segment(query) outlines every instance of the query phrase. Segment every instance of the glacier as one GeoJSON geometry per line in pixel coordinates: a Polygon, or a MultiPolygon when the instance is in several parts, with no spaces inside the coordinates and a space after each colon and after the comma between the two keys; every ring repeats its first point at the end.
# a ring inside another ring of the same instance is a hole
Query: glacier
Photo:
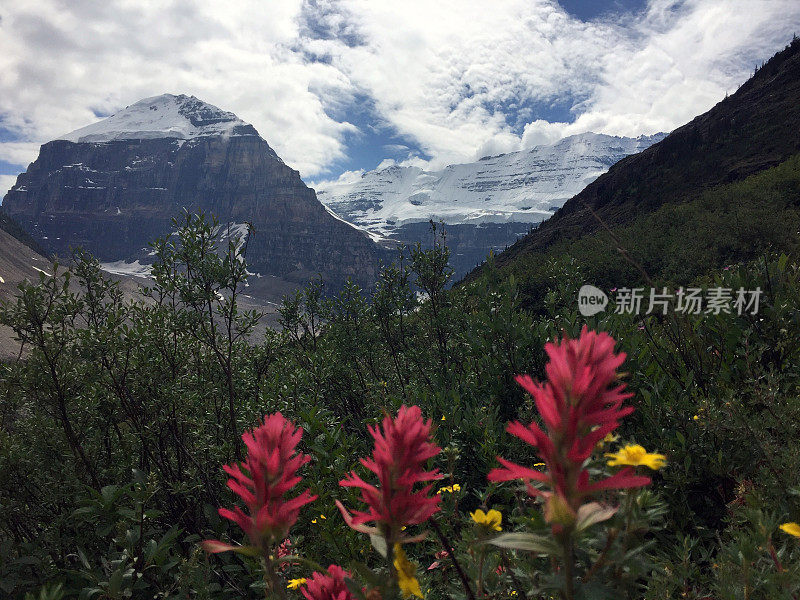
{"type": "Polygon", "coordinates": [[[431,220],[449,225],[476,225],[494,223],[519,223],[533,225],[546,219],[563,204],[625,156],[639,152],[667,136],[666,132],[630,138],[588,132],[567,137],[554,144],[537,146],[531,149],[482,158],[476,162],[450,165],[439,171],[430,171],[411,166],[393,166],[331,181],[314,183],[319,200],[338,216],[374,234],[389,238],[397,236],[402,227],[415,223],[426,223],[431,220]]]}

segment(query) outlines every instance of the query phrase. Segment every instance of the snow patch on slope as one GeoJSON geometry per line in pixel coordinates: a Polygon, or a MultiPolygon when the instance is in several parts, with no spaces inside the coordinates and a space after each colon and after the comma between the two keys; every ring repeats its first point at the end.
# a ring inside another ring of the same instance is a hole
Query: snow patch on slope
{"type": "Polygon", "coordinates": [[[382,235],[366,228],[357,226],[336,214],[330,207],[323,203],[323,206],[330,215],[337,220],[353,228],[366,235],[376,243],[382,243],[387,239],[382,235]]]}
{"type": "Polygon", "coordinates": [[[112,274],[127,276],[132,276],[144,278],[151,278],[152,265],[141,264],[138,259],[132,262],[127,262],[123,260],[103,263],[99,264],[102,270],[112,274]]]}
{"type": "Polygon", "coordinates": [[[77,143],[88,142],[104,142],[126,139],[145,139],[174,138],[184,140],[202,136],[219,135],[251,135],[256,133],[252,126],[239,119],[233,114],[201,101],[193,96],[165,94],[138,101],[119,112],[101,121],[78,129],[59,138],[77,143]]]}

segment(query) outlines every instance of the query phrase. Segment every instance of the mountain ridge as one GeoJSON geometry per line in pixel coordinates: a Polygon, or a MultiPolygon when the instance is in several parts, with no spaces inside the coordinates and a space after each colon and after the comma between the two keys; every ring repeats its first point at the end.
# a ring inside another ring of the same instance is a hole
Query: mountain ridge
{"type": "Polygon", "coordinates": [[[453,164],[437,171],[427,171],[418,167],[395,165],[362,173],[359,177],[344,181],[324,182],[316,187],[320,200],[343,218],[376,234],[391,236],[397,228],[407,224],[441,220],[447,225],[491,223],[538,223],[548,217],[565,201],[579,191],[623,157],[647,147],[664,138],[665,133],[629,138],[589,132],[565,138],[553,144],[537,146],[527,150],[484,157],[471,163],[453,164]]]}

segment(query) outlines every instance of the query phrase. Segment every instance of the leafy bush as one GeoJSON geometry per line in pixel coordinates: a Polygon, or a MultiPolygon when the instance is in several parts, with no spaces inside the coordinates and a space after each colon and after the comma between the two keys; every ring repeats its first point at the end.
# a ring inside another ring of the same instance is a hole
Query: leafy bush
{"type": "MultiPolygon", "coordinates": [[[[512,550],[487,552],[480,563],[483,535],[468,515],[500,509],[503,529],[547,530],[522,494],[485,481],[499,454],[526,465],[537,462],[534,451],[505,434],[506,422],[538,420],[535,403],[512,380],[518,373],[545,380],[544,343],[567,336],[577,338],[583,326],[610,333],[627,356],[626,368],[635,410],[619,431],[622,443],[635,440],[666,455],[668,466],[654,474],[651,490],[634,495],[603,531],[630,526],[642,551],[630,557],[614,538],[602,564],[588,577],[609,538],[589,538],[578,554],[578,583],[615,581],[617,598],[777,598],[797,594],[798,541],[777,526],[800,518],[799,392],[798,269],[793,255],[743,254],[740,264],[705,262],[713,270],[653,273],[656,286],[678,283],[765,290],[758,315],[634,316],[610,311],[585,319],[576,312],[577,289],[595,274],[591,261],[554,255],[511,274],[490,264],[479,279],[448,291],[447,248],[415,249],[384,270],[377,288],[368,294],[352,285],[330,298],[316,282],[282,304],[280,331],[266,330],[256,314],[239,312],[237,299],[246,280],[243,245],[220,245],[213,220],[186,215],[174,237],[155,243],[158,259],[149,290],[128,299],[90,257],[78,252],[72,266],[20,288],[17,300],[0,308],[0,322],[13,328],[26,347],[26,359],[0,365],[0,590],[7,597],[178,598],[256,597],[264,592],[261,565],[253,557],[224,555],[209,561],[197,544],[203,539],[235,540],[238,534],[215,510],[233,503],[218,467],[244,458],[239,433],[277,411],[305,430],[301,449],[316,458],[303,469],[311,493],[320,498],[300,514],[290,536],[291,547],[342,565],[354,556],[374,571],[384,560],[331,509],[336,498],[353,507],[355,499],[338,490],[338,481],[369,453],[372,441],[366,430],[382,412],[416,404],[436,425],[434,441],[442,450],[432,462],[444,475],[443,512],[437,522],[473,585],[480,579],[486,596],[507,597],[562,585],[547,559],[528,554],[511,561],[512,550]]],[[[437,567],[418,571],[422,592],[433,598],[464,597],[464,586],[436,536],[407,549],[408,562],[437,567]]],[[[307,566],[289,563],[282,578],[308,577],[307,566]]],[[[636,283],[625,265],[612,285],[636,283]]],[[[600,585],[586,588],[586,597],[608,597],[600,585]]]]}

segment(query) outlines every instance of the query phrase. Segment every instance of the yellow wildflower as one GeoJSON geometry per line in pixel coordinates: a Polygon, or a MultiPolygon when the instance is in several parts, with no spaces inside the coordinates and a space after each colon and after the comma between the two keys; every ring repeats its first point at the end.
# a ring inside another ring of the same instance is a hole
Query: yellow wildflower
{"type": "Polygon", "coordinates": [[[445,421],[446,419],[447,418],[443,415],[441,418],[442,421],[445,421]]]}
{"type": "Polygon", "coordinates": [[[287,589],[295,590],[300,588],[301,586],[306,584],[307,580],[306,578],[300,578],[296,579],[290,579],[288,582],[287,589]]]}
{"type": "Polygon", "coordinates": [[[396,570],[398,578],[398,584],[404,597],[416,596],[423,599],[423,595],[419,583],[415,576],[416,570],[416,565],[410,562],[400,544],[394,544],[394,566],[396,570]]]}
{"type": "Polygon", "coordinates": [[[497,509],[492,509],[485,513],[480,508],[474,512],[470,513],[473,520],[477,524],[485,526],[495,531],[501,531],[502,515],[497,509]]]}
{"type": "MultiPolygon", "coordinates": [[[[319,519],[326,520],[326,516],[323,514],[322,513],[319,517],[319,519]]],[[[316,519],[315,517],[311,522],[312,524],[316,524],[318,521],[317,517],[316,519]]]]}
{"type": "Polygon", "coordinates": [[[440,493],[445,492],[453,493],[461,490],[461,488],[460,484],[456,483],[452,485],[439,488],[438,492],[440,493]]]}
{"type": "Polygon", "coordinates": [[[543,462],[538,462],[533,464],[534,467],[543,467],[547,465],[543,462]]]}
{"type": "Polygon", "coordinates": [[[788,523],[781,524],[780,527],[781,530],[790,535],[800,538],[800,524],[793,522],[786,522],[788,523]]]}
{"type": "Polygon", "coordinates": [[[698,421],[700,419],[699,415],[694,415],[692,418],[693,420],[698,421]]]}
{"type": "Polygon", "coordinates": [[[605,456],[612,459],[608,463],[609,466],[646,466],[656,471],[666,465],[666,458],[663,454],[648,453],[641,445],[626,445],[615,453],[606,453],[605,456]]]}

